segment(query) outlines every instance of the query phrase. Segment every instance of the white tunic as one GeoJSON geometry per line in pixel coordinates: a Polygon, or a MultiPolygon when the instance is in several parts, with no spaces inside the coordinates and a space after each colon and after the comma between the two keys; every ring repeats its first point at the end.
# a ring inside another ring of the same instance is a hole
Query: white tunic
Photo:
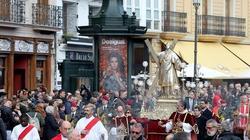
{"type": "MultiPolygon", "coordinates": [[[[101,122],[102,121],[98,121],[91,129],[87,135],[85,136],[83,140],[104,140],[108,140],[108,133],[104,126],[101,122]],[[104,138],[105,139],[102,139],[102,134],[104,138]]],[[[77,123],[75,128],[81,135],[82,130],[86,127],[89,122],[94,119],[93,115],[92,117],[88,118],[85,117],[80,119],[77,123]]]]}
{"type": "MultiPolygon", "coordinates": [[[[27,134],[23,139],[24,140],[40,140],[40,137],[38,131],[36,127],[33,127],[27,134]]],[[[18,140],[19,135],[23,132],[26,127],[28,127],[28,125],[25,127],[24,127],[20,124],[14,127],[12,132],[11,135],[11,140],[18,140]]]]}

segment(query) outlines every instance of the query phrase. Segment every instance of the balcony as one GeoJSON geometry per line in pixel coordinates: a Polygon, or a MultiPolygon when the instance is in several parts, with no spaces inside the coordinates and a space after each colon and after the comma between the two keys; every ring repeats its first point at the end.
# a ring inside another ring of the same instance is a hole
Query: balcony
{"type": "Polygon", "coordinates": [[[30,4],[25,5],[26,1],[24,0],[0,0],[0,27],[9,28],[14,28],[23,27],[24,23],[27,26],[32,26],[34,30],[49,32],[53,32],[58,31],[61,29],[62,25],[62,7],[60,6],[46,5],[36,4],[32,4],[32,6],[28,7],[26,7],[30,4]],[[32,11],[27,9],[31,9],[32,7],[32,11]]]}
{"type": "Polygon", "coordinates": [[[24,24],[25,22],[25,2],[23,1],[18,1],[12,2],[9,0],[0,0],[0,26],[3,27],[16,28],[18,24],[24,24]]]}
{"type": "Polygon", "coordinates": [[[245,25],[246,27],[245,19],[243,18],[225,17],[221,16],[205,15],[200,15],[198,18],[198,26],[199,40],[204,41],[217,41],[222,39],[223,41],[228,42],[228,41],[233,42],[237,42],[243,39],[244,36],[245,38],[245,25]]]}
{"type": "Polygon", "coordinates": [[[53,29],[57,30],[61,29],[62,25],[62,7],[60,6],[49,5],[37,4],[32,4],[32,24],[36,26],[35,30],[44,30],[48,29],[49,30],[53,29]]]}
{"type": "Polygon", "coordinates": [[[164,37],[165,35],[165,37],[169,36],[169,38],[181,38],[186,35],[187,31],[187,27],[186,23],[187,17],[187,13],[176,12],[168,11],[163,11],[162,14],[162,30],[164,33],[163,32],[161,36],[164,37]]]}
{"type": "Polygon", "coordinates": [[[246,38],[246,32],[245,34],[246,28],[246,19],[242,18],[228,17],[226,17],[225,30],[225,37],[223,37],[223,41],[226,42],[231,43],[235,43],[240,42],[245,36],[246,38]]]}
{"type": "Polygon", "coordinates": [[[246,21],[244,18],[226,17],[225,19],[226,19],[225,27],[226,27],[225,31],[225,35],[228,36],[234,36],[245,37],[245,29],[246,31],[245,27],[246,21]]]}
{"type": "Polygon", "coordinates": [[[221,16],[203,15],[199,15],[198,18],[198,28],[199,40],[202,41],[216,41],[221,40],[222,36],[223,36],[225,31],[224,32],[225,26],[225,18],[221,16]]]}

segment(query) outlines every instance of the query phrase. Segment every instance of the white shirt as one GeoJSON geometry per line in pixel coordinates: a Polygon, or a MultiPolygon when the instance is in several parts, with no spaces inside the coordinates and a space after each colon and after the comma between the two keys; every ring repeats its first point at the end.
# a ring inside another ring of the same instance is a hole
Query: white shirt
{"type": "MultiPolygon", "coordinates": [[[[104,140],[108,140],[108,133],[104,126],[101,122],[102,121],[98,121],[91,129],[87,135],[85,136],[83,140],[102,140],[102,135],[104,136],[104,140]]],[[[81,134],[82,131],[89,123],[91,121],[95,118],[93,116],[89,118],[87,118],[85,117],[80,119],[77,123],[75,129],[81,134]]]]}
{"type": "MultiPolygon", "coordinates": [[[[40,140],[40,137],[38,131],[36,127],[33,127],[26,135],[23,139],[24,140],[40,140]]],[[[11,140],[18,140],[19,135],[23,132],[26,127],[28,127],[28,125],[25,127],[24,127],[20,124],[16,126],[13,128],[13,130],[11,134],[11,140]]]]}

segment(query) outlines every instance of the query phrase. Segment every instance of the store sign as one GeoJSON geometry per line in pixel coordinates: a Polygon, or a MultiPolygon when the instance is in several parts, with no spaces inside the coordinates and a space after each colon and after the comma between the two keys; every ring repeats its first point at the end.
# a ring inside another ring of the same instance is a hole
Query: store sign
{"type": "Polygon", "coordinates": [[[91,52],[80,52],[70,51],[66,51],[66,59],[70,60],[74,60],[89,61],[93,61],[94,60],[93,55],[93,53],[91,52]]]}

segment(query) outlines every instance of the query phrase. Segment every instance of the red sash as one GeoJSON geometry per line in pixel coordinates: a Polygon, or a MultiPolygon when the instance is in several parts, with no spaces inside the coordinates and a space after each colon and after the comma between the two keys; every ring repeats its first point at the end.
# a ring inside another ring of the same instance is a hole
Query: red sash
{"type": "Polygon", "coordinates": [[[23,140],[24,137],[31,131],[34,126],[32,125],[30,125],[24,129],[20,135],[19,134],[18,140],[23,140]]]}
{"type": "MultiPolygon", "coordinates": [[[[94,118],[94,119],[90,121],[84,129],[85,130],[86,130],[90,131],[91,129],[99,120],[98,118],[94,118]]],[[[87,134],[81,134],[81,138],[83,139],[86,135],[87,134]]]]}
{"type": "Polygon", "coordinates": [[[52,138],[52,140],[61,140],[62,138],[62,134],[61,133],[52,138]]]}

